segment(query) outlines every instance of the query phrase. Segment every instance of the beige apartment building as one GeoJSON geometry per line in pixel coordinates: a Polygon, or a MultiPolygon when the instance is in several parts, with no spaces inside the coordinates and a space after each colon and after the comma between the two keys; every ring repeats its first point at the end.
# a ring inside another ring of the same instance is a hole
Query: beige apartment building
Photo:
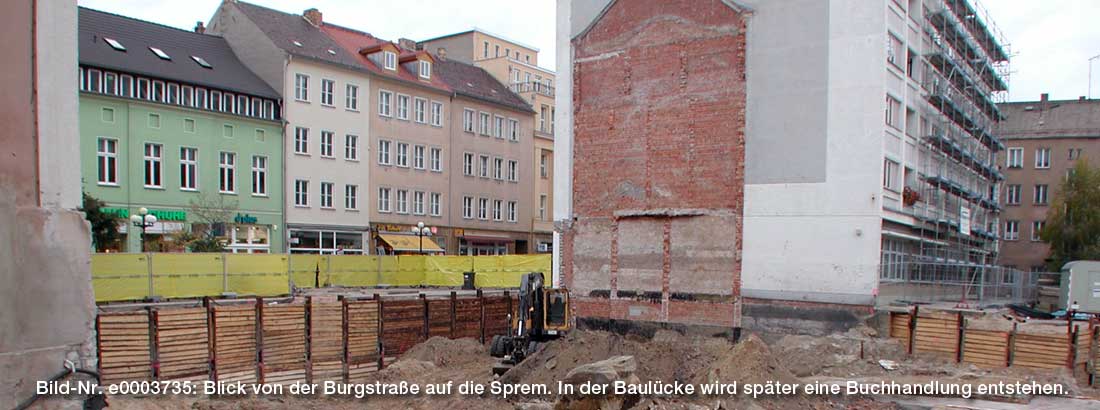
{"type": "Polygon", "coordinates": [[[1045,225],[1048,211],[1065,179],[1079,160],[1087,159],[1093,167],[1100,165],[1100,117],[1096,114],[1100,109],[1100,100],[1074,100],[1050,101],[1044,93],[1038,101],[1016,102],[1000,104],[999,108],[1008,117],[998,125],[998,135],[1005,141],[1006,151],[1004,167],[1006,178],[1004,189],[1001,264],[1034,272],[1045,272],[1050,270],[1045,259],[1049,256],[1049,245],[1040,241],[1039,232],[1045,225]]]}
{"type": "Polygon", "coordinates": [[[532,199],[533,207],[530,211],[532,234],[532,249],[536,252],[547,253],[552,251],[553,237],[553,152],[554,130],[554,72],[537,66],[539,49],[475,28],[467,31],[418,42],[418,48],[454,60],[470,63],[482,68],[498,80],[505,84],[535,110],[532,126],[527,134],[533,139],[533,148],[530,155],[535,170],[524,179],[533,186],[532,199]]]}

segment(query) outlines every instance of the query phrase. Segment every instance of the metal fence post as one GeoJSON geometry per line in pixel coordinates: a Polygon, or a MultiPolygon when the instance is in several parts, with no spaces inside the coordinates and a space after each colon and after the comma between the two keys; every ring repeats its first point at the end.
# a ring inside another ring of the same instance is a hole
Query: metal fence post
{"type": "Polygon", "coordinates": [[[153,272],[153,266],[152,259],[153,253],[150,252],[145,254],[147,262],[148,289],[147,296],[148,298],[152,298],[155,294],[155,290],[153,272]]]}
{"type": "Polygon", "coordinates": [[[223,293],[229,293],[228,274],[228,259],[227,254],[223,253],[221,256],[222,261],[223,277],[223,293]]]}

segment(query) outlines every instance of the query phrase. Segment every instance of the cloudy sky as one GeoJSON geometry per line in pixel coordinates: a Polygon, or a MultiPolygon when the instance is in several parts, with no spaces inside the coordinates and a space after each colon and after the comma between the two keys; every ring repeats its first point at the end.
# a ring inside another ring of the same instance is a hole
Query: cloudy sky
{"type": "MultiPolygon", "coordinates": [[[[378,37],[393,39],[404,37],[420,40],[476,27],[540,49],[539,65],[553,70],[555,62],[554,37],[554,0],[406,0],[400,1],[352,0],[251,0],[256,3],[288,12],[299,13],[306,8],[315,7],[322,11],[326,21],[369,32],[378,37]]],[[[1052,99],[1073,99],[1089,93],[1089,58],[1100,54],[1100,24],[1095,24],[1100,12],[1100,0],[982,0],[993,19],[1008,40],[1014,54],[1009,81],[1011,100],[1036,100],[1042,92],[1050,93],[1052,99]]],[[[80,5],[191,30],[196,21],[208,21],[221,0],[79,0],[80,5]]],[[[1100,57],[1093,64],[1092,97],[1100,98],[1100,57]]]]}

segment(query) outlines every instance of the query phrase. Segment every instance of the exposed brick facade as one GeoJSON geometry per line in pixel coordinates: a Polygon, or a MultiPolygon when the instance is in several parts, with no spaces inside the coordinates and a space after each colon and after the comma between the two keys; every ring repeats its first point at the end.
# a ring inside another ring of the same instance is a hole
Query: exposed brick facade
{"type": "Polygon", "coordinates": [[[597,21],[573,41],[573,135],[573,207],[575,219],[562,234],[562,268],[564,283],[572,289],[577,316],[731,327],[740,327],[741,242],[744,181],[745,77],[745,22],[741,12],[720,0],[615,0],[597,21]]]}

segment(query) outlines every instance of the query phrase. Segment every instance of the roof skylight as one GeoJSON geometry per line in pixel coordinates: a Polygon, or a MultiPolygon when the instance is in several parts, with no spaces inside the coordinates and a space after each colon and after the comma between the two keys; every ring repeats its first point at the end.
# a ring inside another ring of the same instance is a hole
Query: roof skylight
{"type": "Polygon", "coordinates": [[[328,49],[327,52],[332,55],[336,55],[336,52],[332,49],[328,49]]]}
{"type": "Polygon", "coordinates": [[[208,69],[212,69],[213,67],[204,59],[200,57],[196,56],[191,56],[192,59],[198,64],[203,67],[208,69]]]}
{"type": "Polygon", "coordinates": [[[168,55],[162,50],[158,48],[154,47],[149,47],[150,50],[160,58],[164,60],[171,60],[171,57],[168,55]]]}
{"type": "Polygon", "coordinates": [[[293,44],[298,47],[303,47],[302,43],[298,41],[294,40],[296,41],[293,41],[293,44]]]}
{"type": "Polygon", "coordinates": [[[119,42],[111,38],[108,38],[104,37],[105,42],[106,42],[114,49],[118,51],[126,51],[126,48],[119,42]]]}

